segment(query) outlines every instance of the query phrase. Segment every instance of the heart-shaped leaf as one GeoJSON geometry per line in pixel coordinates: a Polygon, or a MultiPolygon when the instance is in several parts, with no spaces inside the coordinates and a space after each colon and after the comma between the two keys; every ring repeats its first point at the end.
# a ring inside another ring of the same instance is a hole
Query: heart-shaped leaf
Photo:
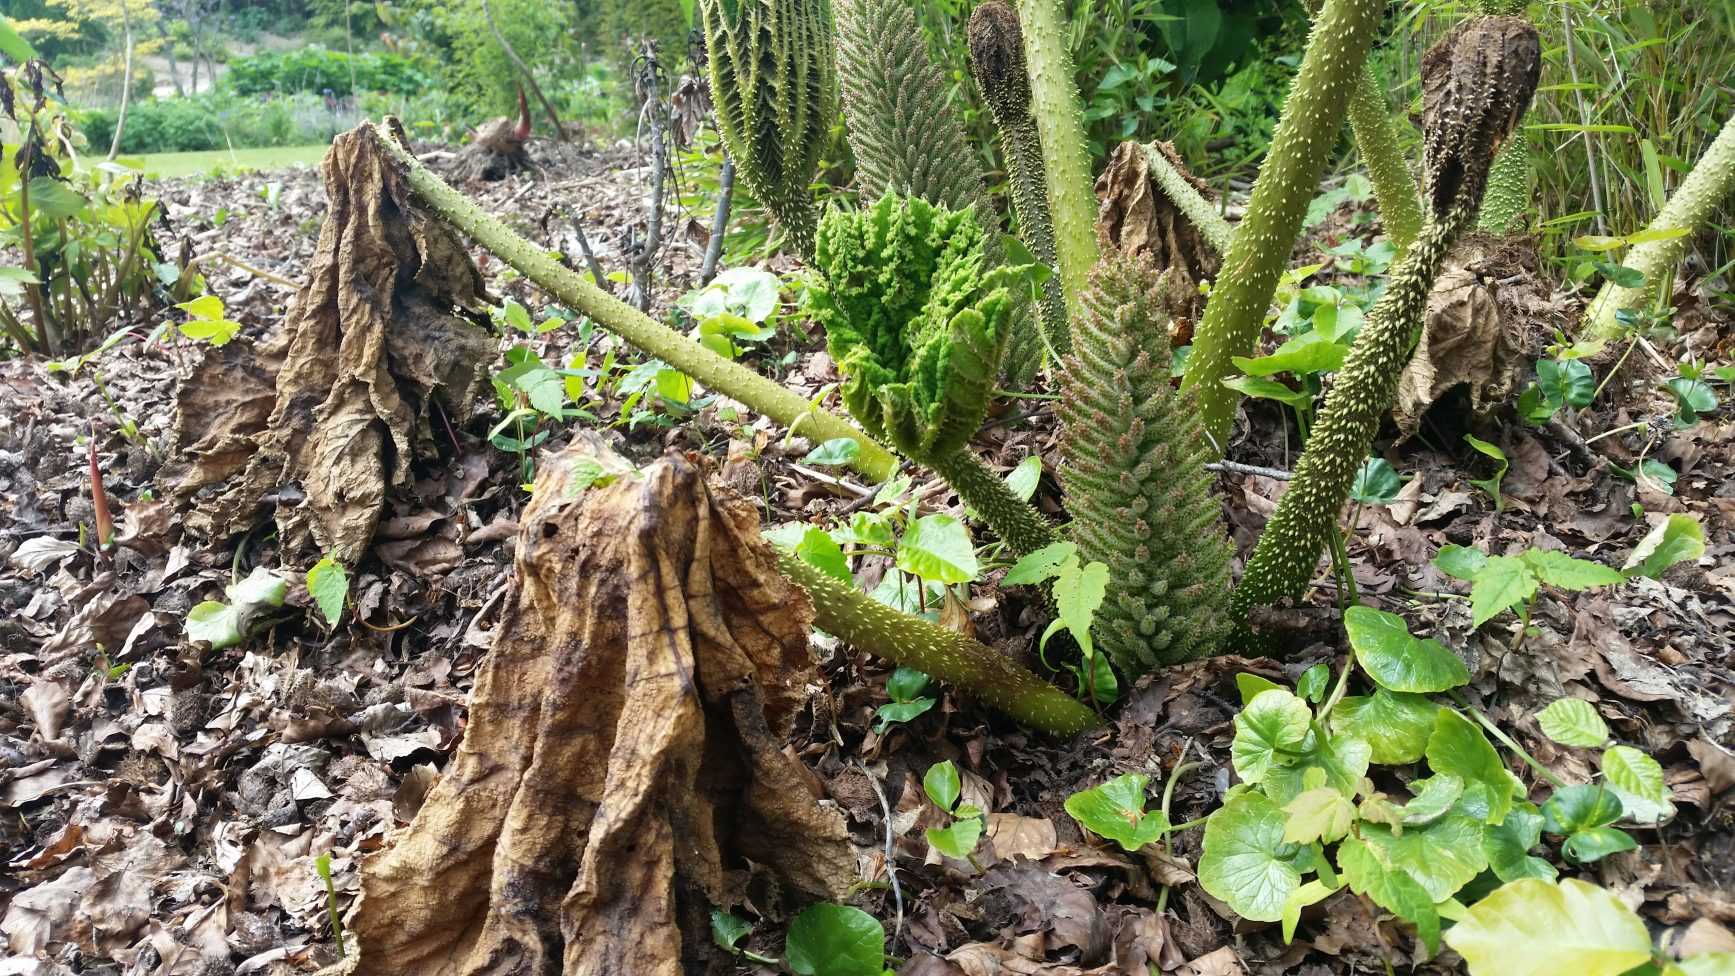
{"type": "Polygon", "coordinates": [[[1355,606],[1346,611],[1344,621],[1358,663],[1379,686],[1395,692],[1422,693],[1441,692],[1468,683],[1470,675],[1464,663],[1448,649],[1433,639],[1419,639],[1410,634],[1401,617],[1363,606],[1355,606]]]}

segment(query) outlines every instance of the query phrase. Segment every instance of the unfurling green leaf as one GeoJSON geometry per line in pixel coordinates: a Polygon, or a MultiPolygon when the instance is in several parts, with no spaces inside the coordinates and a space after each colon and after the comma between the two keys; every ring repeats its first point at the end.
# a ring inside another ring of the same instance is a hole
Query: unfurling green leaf
{"type": "Polygon", "coordinates": [[[343,612],[349,589],[349,580],[343,566],[327,556],[314,565],[306,574],[306,583],[309,593],[329,626],[335,627],[343,612]]]}

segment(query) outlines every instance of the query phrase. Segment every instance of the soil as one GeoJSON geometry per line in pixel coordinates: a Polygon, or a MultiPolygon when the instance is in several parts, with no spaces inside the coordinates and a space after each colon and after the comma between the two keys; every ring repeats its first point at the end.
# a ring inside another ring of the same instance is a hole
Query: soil
{"type": "MultiPolygon", "coordinates": [[[[339,912],[356,896],[359,863],[413,817],[465,734],[467,698],[496,624],[527,499],[520,457],[488,443],[499,406],[450,431],[444,457],[391,496],[373,555],[350,568],[350,612],[328,629],[302,583],[303,553],[283,554],[270,531],[201,539],[187,527],[192,505],[168,501],[177,396],[204,348],[137,341],[176,312],[132,323],[134,337],[72,372],[19,361],[0,362],[0,559],[0,700],[0,929],[11,950],[0,973],[305,973],[338,959],[320,867],[326,857],[339,912]],[[184,634],[185,612],[251,571],[288,562],[288,603],[247,642],[216,652],[184,634]],[[120,544],[103,560],[79,545],[93,520],[86,438],[93,437],[120,544]]],[[[1360,506],[1350,556],[1361,598],[1458,650],[1474,674],[1466,695],[1562,779],[1584,783],[1595,771],[1593,754],[1550,744],[1533,716],[1563,694],[1592,700],[1616,737],[1661,761],[1680,813],[1584,873],[1638,907],[1656,929],[1735,925],[1735,657],[1735,412],[1727,406],[1682,428],[1663,384],[1679,359],[1729,363],[1735,356],[1735,316],[1688,281],[1677,292],[1676,340],[1637,346],[1593,405],[1546,428],[1521,424],[1507,407],[1479,420],[1454,393],[1423,415],[1416,436],[1381,450],[1407,481],[1393,504],[1360,506]],[[1544,590],[1522,643],[1510,614],[1473,631],[1464,588],[1429,562],[1447,542],[1503,553],[1537,546],[1619,567],[1657,517],[1690,513],[1705,527],[1706,556],[1656,580],[1579,593],[1544,590]],[[1492,462],[1463,444],[1467,430],[1502,447],[1510,461],[1498,505],[1482,486],[1492,462]],[[1674,486],[1620,477],[1646,456],[1678,470],[1674,486]]],[[[1179,833],[1172,854],[1132,856],[1083,832],[1061,807],[1069,794],[1129,771],[1163,784],[1180,765],[1169,814],[1176,823],[1208,814],[1235,779],[1228,758],[1240,671],[1292,682],[1313,663],[1342,663],[1335,585],[1324,579],[1299,609],[1281,612],[1278,646],[1163,671],[1131,687],[1102,730],[1060,742],[1027,733],[951,691],[919,719],[876,732],[889,667],[819,634],[810,641],[821,671],[785,748],[846,819],[866,888],[851,901],[882,920],[902,974],[1085,973],[1351,974],[1419,961],[1425,954],[1405,928],[1347,891],[1306,914],[1291,946],[1273,926],[1239,925],[1192,880],[1200,832],[1179,833]],[[993,856],[975,865],[931,855],[921,828],[935,825],[919,784],[924,770],[945,758],[964,770],[965,796],[989,812],[993,856]]],[[[317,172],[240,179],[162,184],[169,254],[185,239],[242,329],[235,356],[277,331],[314,248],[326,203],[317,172]]],[[[827,523],[871,492],[852,475],[801,463],[813,444],[713,402],[675,424],[615,424],[624,396],[591,380],[582,403],[615,451],[640,463],[679,448],[757,504],[764,524],[827,523]]],[[[571,229],[578,220],[605,272],[626,269],[643,234],[643,159],[626,147],[594,152],[534,142],[534,171],[464,188],[520,232],[583,265],[571,229]]],[[[991,419],[975,445],[999,471],[1035,454],[1045,462],[1037,503],[1058,516],[1056,423],[1042,400],[1013,400],[991,419]]],[[[1570,332],[1584,297],[1517,267],[1496,282],[1508,330],[1528,364],[1557,331],[1570,332]]],[[[979,639],[1026,658],[1046,622],[1019,590],[1002,591],[990,575],[961,614],[979,639]]],[[[818,332],[793,313],[754,365],[812,396],[837,380],[818,332]]],[[[709,214],[668,215],[653,307],[661,312],[695,283],[709,214]]],[[[1294,464],[1292,425],[1271,401],[1251,402],[1236,429],[1229,459],[1283,470],[1294,464]]],[[[1271,476],[1224,472],[1218,482],[1233,537],[1245,556],[1283,486],[1271,476]]],[[[758,880],[736,912],[759,923],[743,945],[775,957],[798,898],[758,880]]],[[[604,356],[602,332],[568,327],[500,343],[533,347],[548,364],[604,356]]],[[[545,301],[489,254],[473,253],[491,293],[540,313],[545,301]]],[[[1298,257],[1312,261],[1367,226],[1352,204],[1317,226],[1298,257]]],[[[922,511],[962,512],[958,501],[915,470],[922,511]]],[[[575,433],[557,428],[538,451],[559,450],[575,433]]],[[[1421,968],[1456,972],[1451,952],[1421,968]]],[[[1531,769],[1514,768],[1540,794],[1546,786],[1531,769]]],[[[1329,267],[1317,281],[1352,280],[1329,267]]]]}

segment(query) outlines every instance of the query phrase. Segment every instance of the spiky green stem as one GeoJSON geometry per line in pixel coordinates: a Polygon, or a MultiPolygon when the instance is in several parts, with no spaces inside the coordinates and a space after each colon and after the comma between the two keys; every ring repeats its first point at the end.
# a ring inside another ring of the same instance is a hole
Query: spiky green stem
{"type": "MultiPolygon", "coordinates": [[[[1647,232],[1696,231],[1708,221],[1722,200],[1735,193],[1735,115],[1723,125],[1721,132],[1648,227],[1647,232]]],[[[1614,338],[1624,330],[1616,314],[1621,310],[1641,307],[1655,299],[1660,282],[1676,268],[1691,239],[1690,234],[1650,241],[1634,246],[1622,262],[1625,267],[1644,273],[1645,283],[1637,288],[1623,288],[1607,282],[1587,309],[1582,326],[1592,337],[1614,338]]]]}
{"type": "Polygon", "coordinates": [[[898,465],[894,455],[845,420],[815,407],[803,397],[733,361],[725,359],[614,298],[559,263],[545,251],[516,234],[427,169],[385,129],[375,125],[377,140],[400,166],[407,183],[436,216],[453,225],[561,301],[644,352],[666,362],[698,382],[816,440],[853,438],[861,448],[850,466],[876,481],[889,477],[898,465]]]}
{"type": "Polygon", "coordinates": [[[1073,73],[1059,0],[1016,0],[1031,91],[1031,114],[1037,124],[1059,273],[1068,308],[1075,312],[1078,295],[1087,285],[1089,273],[1100,255],[1095,230],[1096,204],[1084,130],[1082,106],[1073,73]]]}
{"type": "Polygon", "coordinates": [[[1204,237],[1206,241],[1220,256],[1228,251],[1235,231],[1218,212],[1216,206],[1199,193],[1173,164],[1158,145],[1151,144],[1144,147],[1151,178],[1170,200],[1204,237]]]}
{"type": "Polygon", "coordinates": [[[1386,292],[1375,306],[1329,391],[1289,486],[1260,536],[1233,597],[1233,612],[1243,619],[1251,608],[1299,595],[1310,581],[1358,471],[1366,458],[1381,420],[1395,398],[1397,384],[1424,313],[1432,284],[1449,249],[1476,212],[1472,206],[1457,208],[1442,221],[1426,221],[1421,234],[1391,275],[1386,292]]]}
{"type": "Polygon", "coordinates": [[[989,0],[978,5],[967,24],[971,71],[999,130],[1006,160],[1012,200],[1022,240],[1034,257],[1055,273],[1043,282],[1039,311],[1042,336],[1052,361],[1069,351],[1066,299],[1057,264],[1053,225],[1049,208],[1041,141],[1031,110],[1031,92],[1020,23],[1014,10],[1000,0],[989,0]]]}
{"type": "Polygon", "coordinates": [[[1349,95],[1377,30],[1384,5],[1380,0],[1326,0],[1320,16],[1315,20],[1303,60],[1253,190],[1245,217],[1241,220],[1198,328],[1183,386],[1197,391],[1206,431],[1220,451],[1225,445],[1240,394],[1221,383],[1234,372],[1233,357],[1251,354],[1276,287],[1341,128],[1349,95]]]}
{"type": "Polygon", "coordinates": [[[1349,111],[1352,131],[1362,162],[1367,169],[1386,234],[1400,256],[1415,239],[1423,224],[1419,190],[1399,144],[1394,117],[1372,64],[1365,62],[1349,99],[1349,111]]]}
{"type": "Polygon", "coordinates": [[[815,625],[851,645],[901,665],[910,667],[964,690],[1021,723],[1057,735],[1070,735],[1100,725],[1100,719],[1086,706],[985,645],[917,617],[894,610],[788,553],[779,553],[779,566],[783,573],[807,591],[815,607],[815,625]]]}
{"type": "Polygon", "coordinates": [[[1530,199],[1530,166],[1528,141],[1522,132],[1517,132],[1497,155],[1490,173],[1489,186],[1477,226],[1479,230],[1491,234],[1502,235],[1522,230],[1530,199]]]}
{"type": "Polygon", "coordinates": [[[966,450],[918,461],[938,473],[957,493],[1007,544],[1015,554],[1022,556],[1057,541],[1054,526],[1029,504],[1018,497],[1005,482],[973,454],[966,450]]]}

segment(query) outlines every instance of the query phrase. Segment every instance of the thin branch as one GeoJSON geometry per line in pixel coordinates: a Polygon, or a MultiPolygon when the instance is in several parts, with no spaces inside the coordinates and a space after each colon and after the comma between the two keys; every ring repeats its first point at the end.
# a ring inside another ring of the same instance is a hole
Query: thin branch
{"type": "Polygon", "coordinates": [[[572,229],[581,253],[598,288],[606,293],[610,292],[610,284],[604,275],[602,268],[592,249],[578,216],[572,216],[572,229]]]}
{"type": "Polygon", "coordinates": [[[1204,466],[1207,470],[1226,473],[1261,476],[1283,481],[1292,480],[1293,472],[1275,468],[1244,464],[1225,460],[1217,462],[1209,462],[1204,466]]]}
{"type": "Polygon", "coordinates": [[[519,72],[546,112],[554,129],[554,136],[557,141],[565,142],[565,132],[558,115],[537,82],[531,70],[521,58],[498,27],[489,0],[482,0],[482,9],[489,27],[503,51],[519,72]]]}
{"type": "Polygon", "coordinates": [[[722,251],[731,209],[735,170],[732,159],[725,153],[719,177],[719,194],[712,227],[701,267],[700,285],[708,284],[715,275],[722,251]]]}
{"type": "Polygon", "coordinates": [[[654,44],[646,42],[644,46],[642,78],[647,93],[641,117],[649,115],[651,151],[651,196],[647,221],[647,236],[635,261],[633,285],[638,297],[638,307],[647,313],[651,307],[657,256],[661,246],[662,216],[666,162],[664,140],[664,117],[658,82],[659,67],[654,44]]]}
{"type": "Polygon", "coordinates": [[[133,84],[134,60],[134,41],[130,16],[130,0],[122,0],[120,5],[123,19],[125,50],[123,77],[123,86],[116,124],[106,158],[112,162],[119,152],[127,120],[131,89],[133,84]]]}

